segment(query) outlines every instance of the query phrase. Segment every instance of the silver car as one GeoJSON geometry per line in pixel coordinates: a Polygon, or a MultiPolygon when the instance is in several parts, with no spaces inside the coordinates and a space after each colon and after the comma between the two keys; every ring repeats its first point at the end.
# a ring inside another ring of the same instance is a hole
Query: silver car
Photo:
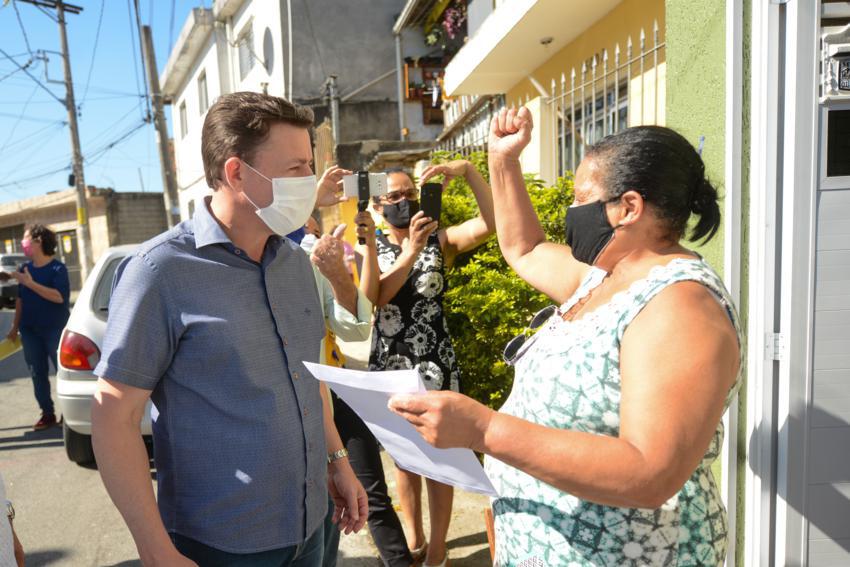
{"type": "MultiPolygon", "coordinates": [[[[58,360],[57,383],[58,402],[63,416],[63,436],[67,455],[70,460],[81,465],[91,464],[95,461],[91,441],[91,404],[96,388],[96,377],[93,372],[99,360],[103,338],[105,332],[114,274],[121,261],[137,249],[137,245],[125,245],[110,248],[102,255],[87,278],[72,310],[60,343],[58,360]]],[[[149,401],[142,422],[142,435],[151,436],[150,407],[149,401]]]]}

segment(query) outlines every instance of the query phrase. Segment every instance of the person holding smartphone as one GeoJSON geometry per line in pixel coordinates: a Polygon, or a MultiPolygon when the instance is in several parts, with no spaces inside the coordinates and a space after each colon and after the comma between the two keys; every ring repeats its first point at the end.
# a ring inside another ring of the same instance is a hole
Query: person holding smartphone
{"type": "MultiPolygon", "coordinates": [[[[388,193],[373,200],[373,207],[388,223],[388,231],[376,239],[378,269],[361,283],[361,289],[377,308],[374,320],[369,367],[372,371],[417,368],[427,389],[460,391],[460,371],[444,315],[443,298],[446,289],[445,270],[451,267],[457,255],[480,246],[495,230],[494,210],[490,187],[470,161],[459,160],[431,166],[422,173],[422,184],[439,175],[444,176],[443,187],[453,178],[463,176],[471,187],[479,207],[479,215],[456,226],[444,227],[420,210],[420,193],[410,176],[402,170],[388,171],[388,193]]],[[[424,560],[426,565],[445,565],[447,560],[446,539],[451,515],[453,487],[430,480],[426,481],[431,519],[430,543],[426,543],[421,510],[421,477],[398,468],[397,481],[403,515],[408,531],[414,560],[424,560]]]]}

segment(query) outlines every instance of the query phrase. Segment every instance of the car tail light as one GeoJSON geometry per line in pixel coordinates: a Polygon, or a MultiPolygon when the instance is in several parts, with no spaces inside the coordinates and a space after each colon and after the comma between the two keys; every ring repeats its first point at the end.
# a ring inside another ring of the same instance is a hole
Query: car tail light
{"type": "Polygon", "coordinates": [[[93,341],[83,335],[69,331],[65,331],[60,346],[60,362],[63,367],[71,370],[90,371],[94,369],[99,360],[100,354],[99,350],[93,341]]]}

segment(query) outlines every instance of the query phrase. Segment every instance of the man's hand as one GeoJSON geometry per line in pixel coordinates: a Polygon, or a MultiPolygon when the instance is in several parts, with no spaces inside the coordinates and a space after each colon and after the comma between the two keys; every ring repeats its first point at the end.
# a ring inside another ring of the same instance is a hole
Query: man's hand
{"type": "Polygon", "coordinates": [[[511,159],[518,159],[520,154],[530,141],[533,125],[531,112],[525,107],[518,108],[504,108],[492,119],[491,124],[488,147],[488,152],[491,157],[499,157],[511,159]]]}
{"type": "Polygon", "coordinates": [[[14,326],[13,326],[8,333],[6,337],[7,339],[11,341],[15,341],[18,337],[19,332],[18,327],[14,326]]]}
{"type": "Polygon", "coordinates": [[[317,189],[317,195],[316,208],[332,206],[346,200],[346,198],[343,193],[343,176],[352,174],[352,172],[338,167],[335,165],[330,167],[324,172],[319,181],[317,189]]]}
{"type": "Polygon", "coordinates": [[[423,250],[427,243],[429,236],[438,228],[438,222],[424,216],[424,212],[419,211],[412,217],[409,230],[409,237],[402,242],[402,247],[404,251],[416,256],[423,250]]]}
{"type": "Polygon", "coordinates": [[[346,228],[346,224],[342,224],[337,227],[332,235],[323,235],[312,248],[311,257],[312,262],[326,278],[332,282],[339,281],[339,278],[349,278],[348,272],[345,266],[344,259],[344,249],[342,236],[346,228]]]}
{"type": "Polygon", "coordinates": [[[355,217],[354,221],[356,225],[356,231],[358,239],[365,239],[366,246],[371,246],[375,244],[376,238],[376,229],[373,217],[368,211],[364,211],[358,213],[355,217]]]}
{"type": "Polygon", "coordinates": [[[484,436],[494,411],[462,394],[446,391],[433,391],[424,394],[406,395],[395,395],[389,401],[388,405],[390,410],[404,418],[414,426],[426,442],[438,448],[452,448],[456,447],[469,448],[482,452],[484,436]]]}
{"type": "Polygon", "coordinates": [[[455,160],[446,163],[430,165],[423,172],[420,181],[420,185],[425,183],[434,177],[440,175],[444,175],[443,186],[444,189],[453,178],[460,176],[466,176],[468,169],[471,165],[467,160],[455,160]]]}
{"type": "Polygon", "coordinates": [[[17,280],[19,284],[25,287],[29,287],[33,283],[33,279],[26,266],[25,266],[21,272],[13,272],[12,277],[17,280]]]}
{"type": "Polygon", "coordinates": [[[368,504],[366,492],[354,473],[347,458],[343,458],[329,465],[328,474],[328,488],[335,507],[332,520],[345,534],[356,533],[366,524],[368,513],[368,504]]]}

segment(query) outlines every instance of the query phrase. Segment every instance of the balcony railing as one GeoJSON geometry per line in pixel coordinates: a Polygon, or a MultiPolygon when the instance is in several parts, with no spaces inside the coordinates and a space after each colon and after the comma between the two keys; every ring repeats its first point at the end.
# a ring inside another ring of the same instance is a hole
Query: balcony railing
{"type": "Polygon", "coordinates": [[[605,49],[584,62],[580,69],[573,67],[569,73],[561,73],[560,81],[552,80],[547,103],[555,137],[550,149],[559,176],[575,169],[582,158],[586,147],[599,141],[605,136],[632,126],[648,124],[664,124],[664,42],[660,40],[659,25],[655,21],[651,38],[652,44],[648,45],[645,30],[641,29],[636,46],[630,36],[626,39],[624,51],[618,41],[611,51],[605,49]]]}

